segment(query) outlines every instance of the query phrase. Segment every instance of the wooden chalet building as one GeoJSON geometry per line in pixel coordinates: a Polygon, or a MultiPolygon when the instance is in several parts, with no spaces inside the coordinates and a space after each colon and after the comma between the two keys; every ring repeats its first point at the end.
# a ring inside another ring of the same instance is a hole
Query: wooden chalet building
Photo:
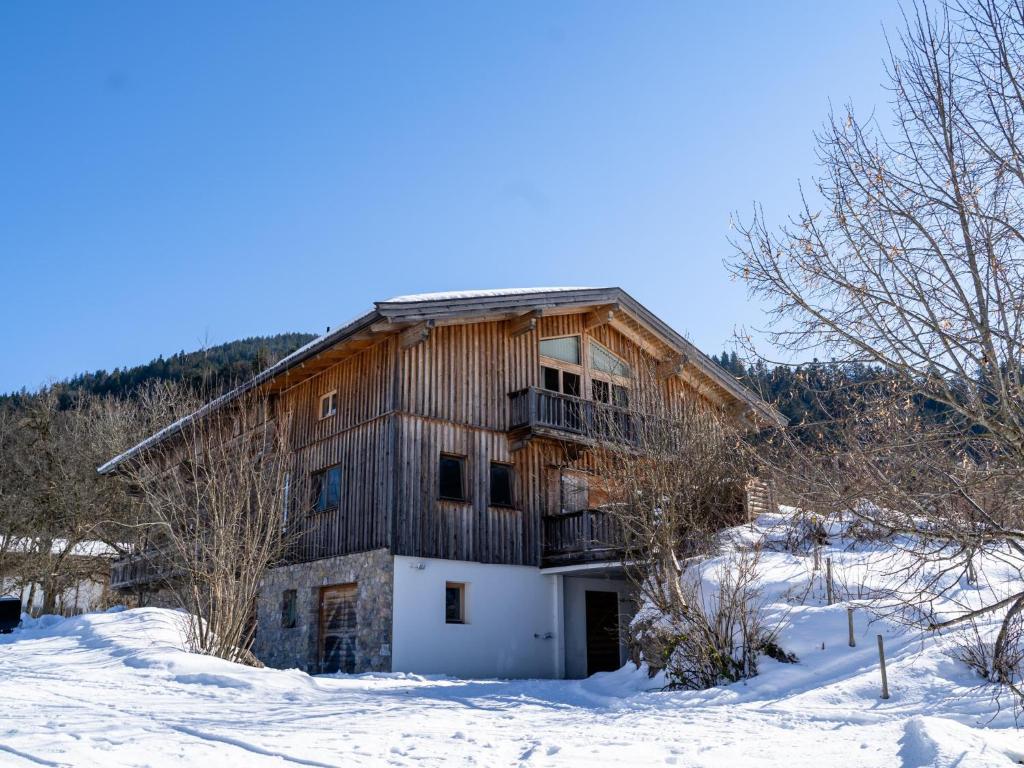
{"type": "MultiPolygon", "coordinates": [[[[298,532],[294,562],[270,571],[259,599],[255,654],[267,664],[311,671],[402,671],[488,677],[579,677],[620,666],[626,658],[621,631],[632,614],[631,589],[624,577],[608,519],[588,498],[588,427],[600,413],[628,400],[640,364],[658,365],[658,383],[670,397],[702,397],[751,422],[780,423],[783,417],[620,288],[537,288],[404,296],[376,303],[373,310],[306,345],[236,390],[236,394],[258,387],[272,394],[276,414],[288,412],[294,477],[309,477],[321,491],[312,505],[291,503],[289,525],[298,532]]],[[[114,587],[133,588],[144,574],[129,561],[114,569],[114,587]]],[[[120,461],[169,437],[166,429],[99,469],[113,472],[120,461]]]]}

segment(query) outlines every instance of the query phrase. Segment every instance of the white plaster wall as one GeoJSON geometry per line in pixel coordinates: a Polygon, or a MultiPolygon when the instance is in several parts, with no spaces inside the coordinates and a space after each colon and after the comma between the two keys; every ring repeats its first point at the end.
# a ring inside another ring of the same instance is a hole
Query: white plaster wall
{"type": "Polygon", "coordinates": [[[594,591],[617,592],[619,601],[620,664],[625,664],[628,659],[628,649],[626,643],[626,630],[635,610],[635,602],[632,588],[625,580],[609,578],[576,576],[567,574],[563,578],[565,643],[565,666],[564,675],[568,678],[586,678],[587,667],[585,594],[587,590],[594,591]]]}
{"type": "Polygon", "coordinates": [[[395,556],[394,561],[394,593],[392,670],[425,674],[446,674],[460,677],[539,678],[556,676],[560,670],[558,635],[562,627],[556,627],[556,579],[543,575],[534,567],[488,564],[449,560],[395,556]],[[449,581],[466,583],[466,624],[445,624],[445,584],[449,581]]]}
{"type": "MultiPolygon", "coordinates": [[[[83,580],[63,591],[57,598],[57,610],[64,615],[74,615],[99,610],[105,607],[106,585],[92,580],[83,580]]],[[[2,579],[0,583],[0,596],[12,596],[22,598],[22,611],[35,615],[41,611],[44,603],[44,592],[41,585],[36,584],[34,591],[31,585],[18,585],[11,579],[2,579]],[[29,605],[29,595],[31,595],[33,604],[29,605]]]]}

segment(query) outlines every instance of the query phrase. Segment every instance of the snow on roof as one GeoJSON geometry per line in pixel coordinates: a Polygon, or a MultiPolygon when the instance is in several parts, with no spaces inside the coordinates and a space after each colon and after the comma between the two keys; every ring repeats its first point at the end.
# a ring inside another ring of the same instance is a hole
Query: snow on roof
{"type": "Polygon", "coordinates": [[[533,287],[531,288],[508,288],[484,289],[444,292],[413,294],[393,297],[379,303],[385,304],[392,303],[406,303],[494,297],[542,293],[568,292],[586,290],[600,290],[600,288],[590,287],[533,287]]]}

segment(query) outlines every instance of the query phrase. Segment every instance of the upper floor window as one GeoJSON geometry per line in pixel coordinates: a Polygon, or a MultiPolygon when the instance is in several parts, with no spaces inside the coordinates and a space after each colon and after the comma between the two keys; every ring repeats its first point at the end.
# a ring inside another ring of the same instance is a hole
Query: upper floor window
{"type": "Polygon", "coordinates": [[[577,397],[581,397],[581,377],[579,374],[548,366],[542,366],[543,385],[545,389],[552,391],[577,397]]]}
{"type": "Polygon", "coordinates": [[[443,499],[459,501],[467,500],[465,484],[465,457],[448,454],[441,454],[439,462],[439,497],[443,499]]]}
{"type": "Polygon", "coordinates": [[[588,478],[581,473],[571,472],[563,472],[560,478],[560,506],[563,513],[576,512],[589,509],[589,487],[588,478]]]}
{"type": "Polygon", "coordinates": [[[539,343],[539,355],[575,365],[581,364],[580,345],[580,336],[566,336],[546,339],[542,339],[539,343]]]}
{"type": "Polygon", "coordinates": [[[513,506],[513,469],[512,465],[496,462],[491,462],[490,467],[489,487],[490,495],[490,505],[509,507],[513,506]]]}
{"type": "Polygon", "coordinates": [[[596,378],[591,381],[592,387],[592,398],[594,401],[613,405],[624,408],[629,407],[629,392],[626,387],[596,378]]]}
{"type": "Polygon", "coordinates": [[[592,340],[590,342],[590,365],[593,370],[624,378],[628,378],[631,374],[630,366],[625,362],[598,343],[592,340]]]}
{"type": "Polygon", "coordinates": [[[332,391],[321,396],[319,403],[319,418],[322,419],[335,415],[337,412],[337,406],[338,400],[337,391],[332,391]]]}
{"type": "Polygon", "coordinates": [[[281,517],[281,525],[282,529],[287,530],[288,526],[291,501],[291,474],[286,472],[283,477],[281,517]]]}
{"type": "Polygon", "coordinates": [[[338,508],[340,504],[341,467],[337,465],[323,470],[312,475],[312,494],[314,511],[321,512],[338,508]]]}

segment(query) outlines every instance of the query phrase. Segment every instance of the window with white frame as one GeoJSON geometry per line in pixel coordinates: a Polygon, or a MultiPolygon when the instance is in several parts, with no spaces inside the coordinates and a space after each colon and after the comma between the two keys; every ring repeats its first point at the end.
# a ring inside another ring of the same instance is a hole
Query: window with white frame
{"type": "Polygon", "coordinates": [[[337,390],[322,394],[319,403],[319,418],[324,419],[337,414],[337,405],[338,401],[337,390]]]}

